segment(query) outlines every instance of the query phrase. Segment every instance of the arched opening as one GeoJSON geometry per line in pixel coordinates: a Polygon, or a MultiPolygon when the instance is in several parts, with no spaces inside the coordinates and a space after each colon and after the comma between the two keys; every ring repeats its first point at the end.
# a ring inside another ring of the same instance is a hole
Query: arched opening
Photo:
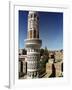
{"type": "Polygon", "coordinates": [[[32,38],[32,30],[30,30],[30,38],[32,38]]]}

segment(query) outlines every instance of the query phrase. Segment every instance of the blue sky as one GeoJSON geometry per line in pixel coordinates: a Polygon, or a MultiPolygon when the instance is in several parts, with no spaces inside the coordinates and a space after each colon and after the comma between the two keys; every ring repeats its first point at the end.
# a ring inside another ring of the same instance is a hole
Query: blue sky
{"type": "MultiPolygon", "coordinates": [[[[38,12],[39,16],[39,34],[40,38],[42,41],[42,48],[45,48],[45,46],[50,50],[64,49],[63,48],[63,13],[51,12],[38,12]]],[[[24,39],[28,38],[27,37],[27,31],[28,17],[28,11],[21,11],[20,9],[19,14],[19,26],[18,24],[19,28],[19,48],[25,48],[25,44],[24,39]]]]}

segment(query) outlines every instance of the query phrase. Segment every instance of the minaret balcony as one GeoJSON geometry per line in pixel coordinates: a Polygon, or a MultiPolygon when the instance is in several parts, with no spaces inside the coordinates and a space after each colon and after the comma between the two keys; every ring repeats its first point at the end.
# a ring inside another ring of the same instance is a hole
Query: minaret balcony
{"type": "Polygon", "coordinates": [[[42,44],[42,40],[38,39],[26,39],[25,42],[26,48],[30,47],[39,48],[40,48],[42,44]]]}

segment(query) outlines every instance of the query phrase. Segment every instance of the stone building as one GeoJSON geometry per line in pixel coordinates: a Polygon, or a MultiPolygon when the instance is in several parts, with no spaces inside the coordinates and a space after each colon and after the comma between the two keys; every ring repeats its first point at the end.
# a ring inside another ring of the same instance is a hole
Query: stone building
{"type": "Polygon", "coordinates": [[[58,50],[60,51],[55,51],[55,62],[59,62],[63,60],[63,51],[58,50]]]}
{"type": "Polygon", "coordinates": [[[59,50],[57,50],[59,51],[49,52],[49,59],[47,64],[46,62],[46,69],[47,77],[62,77],[63,75],[63,51],[59,50]]]}
{"type": "Polygon", "coordinates": [[[63,76],[62,65],[64,63],[61,62],[57,62],[59,63],[46,63],[46,69],[47,77],[62,77],[63,76]]]}
{"type": "Polygon", "coordinates": [[[19,62],[18,66],[19,78],[27,74],[27,56],[25,55],[19,55],[19,62]]]}
{"type": "Polygon", "coordinates": [[[50,63],[54,63],[55,61],[55,59],[54,52],[50,52],[49,54],[49,58],[48,62],[50,63]]]}

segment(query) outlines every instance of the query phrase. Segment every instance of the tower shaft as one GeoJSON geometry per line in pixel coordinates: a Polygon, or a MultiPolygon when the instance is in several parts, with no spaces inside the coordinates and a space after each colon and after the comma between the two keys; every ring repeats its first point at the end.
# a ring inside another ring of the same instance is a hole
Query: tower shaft
{"type": "Polygon", "coordinates": [[[27,55],[27,77],[30,78],[35,78],[39,77],[40,63],[40,49],[42,42],[39,38],[39,18],[38,13],[34,11],[30,11],[28,15],[28,26],[27,37],[26,41],[25,45],[26,43],[27,55]]]}

